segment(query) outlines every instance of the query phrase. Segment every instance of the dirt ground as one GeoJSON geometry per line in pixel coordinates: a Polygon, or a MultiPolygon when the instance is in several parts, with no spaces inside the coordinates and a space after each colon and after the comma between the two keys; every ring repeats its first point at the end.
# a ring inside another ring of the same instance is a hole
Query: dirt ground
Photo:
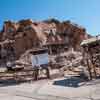
{"type": "Polygon", "coordinates": [[[76,75],[69,75],[65,73],[65,76],[63,77],[59,75],[59,71],[58,70],[54,70],[52,73],[51,79],[44,79],[36,81],[21,82],[17,83],[13,80],[4,81],[0,80],[0,100],[100,100],[100,79],[96,79],[91,81],[85,81],[78,76],[76,75]]]}

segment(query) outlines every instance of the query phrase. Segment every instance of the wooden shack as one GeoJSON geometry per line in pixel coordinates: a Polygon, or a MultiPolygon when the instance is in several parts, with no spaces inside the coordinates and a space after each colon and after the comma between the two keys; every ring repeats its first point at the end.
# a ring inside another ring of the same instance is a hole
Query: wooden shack
{"type": "Polygon", "coordinates": [[[63,52],[68,49],[66,43],[48,43],[44,45],[43,46],[49,49],[48,50],[48,51],[50,55],[54,54],[58,54],[62,52],[63,52]]]}
{"type": "Polygon", "coordinates": [[[100,62],[100,36],[96,36],[96,37],[91,38],[83,41],[81,44],[81,45],[83,48],[83,54],[84,60],[87,66],[89,72],[90,78],[90,79],[95,78],[98,76],[99,76],[100,70],[99,72],[100,62]]]}
{"type": "Polygon", "coordinates": [[[38,66],[45,64],[48,64],[49,62],[49,58],[47,57],[49,57],[48,53],[48,49],[44,48],[40,49],[35,49],[29,52],[33,55],[31,57],[32,61],[32,65],[35,66],[35,65],[38,66]]]}
{"type": "Polygon", "coordinates": [[[44,69],[46,70],[46,75],[48,79],[50,77],[48,65],[49,65],[49,60],[48,49],[46,48],[43,48],[39,49],[35,49],[29,52],[32,54],[31,59],[33,69],[34,67],[35,73],[35,80],[39,79],[38,78],[39,70],[44,69]]]}

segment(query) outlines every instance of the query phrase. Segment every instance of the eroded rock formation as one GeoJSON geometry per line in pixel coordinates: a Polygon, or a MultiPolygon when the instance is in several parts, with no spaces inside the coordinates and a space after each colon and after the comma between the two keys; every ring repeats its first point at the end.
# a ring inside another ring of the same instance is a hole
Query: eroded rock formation
{"type": "MultiPolygon", "coordinates": [[[[14,40],[14,42],[12,43],[14,51],[15,51],[15,57],[18,58],[27,50],[33,48],[38,47],[42,47],[42,46],[47,44],[48,43],[65,43],[68,48],[74,48],[75,51],[80,50],[81,47],[80,46],[81,41],[89,37],[85,29],[81,27],[76,24],[74,24],[69,21],[67,21],[61,22],[55,19],[51,19],[39,22],[35,22],[29,19],[25,20],[22,20],[17,22],[7,21],[4,22],[3,28],[0,34],[0,40],[2,45],[3,41],[8,40],[14,40]]],[[[9,45],[9,41],[8,42],[9,45]]]]}

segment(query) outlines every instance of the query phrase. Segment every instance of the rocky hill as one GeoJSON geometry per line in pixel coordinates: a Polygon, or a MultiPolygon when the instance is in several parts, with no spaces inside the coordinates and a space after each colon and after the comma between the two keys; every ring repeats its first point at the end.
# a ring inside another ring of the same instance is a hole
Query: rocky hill
{"type": "Polygon", "coordinates": [[[69,21],[65,21],[61,22],[59,20],[53,19],[44,20],[44,21],[35,22],[30,19],[25,19],[27,20],[21,20],[17,22],[9,21],[5,21],[3,27],[2,31],[0,33],[0,48],[2,48],[1,51],[1,58],[6,55],[8,55],[9,56],[13,52],[15,56],[15,58],[19,58],[21,55],[22,54],[29,49],[33,48],[42,47],[43,45],[50,44],[55,44],[60,43],[64,44],[69,48],[73,48],[75,51],[80,50],[80,45],[81,41],[90,37],[87,33],[85,28],[81,27],[80,26],[69,21]],[[8,52],[9,50],[9,54],[8,52]]]}

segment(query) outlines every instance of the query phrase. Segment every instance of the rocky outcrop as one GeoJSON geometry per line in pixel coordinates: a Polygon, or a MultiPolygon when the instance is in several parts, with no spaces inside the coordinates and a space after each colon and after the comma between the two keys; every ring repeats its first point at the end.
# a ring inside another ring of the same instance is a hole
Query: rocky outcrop
{"type": "MultiPolygon", "coordinates": [[[[15,52],[15,57],[18,58],[27,50],[33,48],[38,47],[42,47],[42,46],[47,44],[48,43],[65,43],[68,48],[74,48],[74,50],[80,50],[80,42],[85,39],[88,38],[88,34],[87,34],[85,29],[81,27],[76,24],[74,24],[69,21],[67,21],[61,22],[55,19],[51,19],[39,22],[33,22],[32,20],[28,19],[26,20],[22,20],[17,22],[9,21],[5,21],[4,24],[3,28],[0,34],[0,40],[2,45],[2,42],[8,39],[9,40],[14,40],[13,44],[13,48],[15,52]]],[[[9,42],[8,43],[9,45],[9,42]]]]}
{"type": "Polygon", "coordinates": [[[86,34],[86,29],[76,24],[71,23],[70,21],[66,21],[60,22],[59,21],[54,19],[51,19],[44,22],[49,23],[55,23],[56,27],[56,32],[58,36],[59,34],[61,38],[66,42],[67,42],[67,43],[69,46],[70,48],[70,46],[74,48],[76,50],[80,49],[80,44],[82,41],[83,40],[88,38],[89,37],[87,33],[86,34]]]}

